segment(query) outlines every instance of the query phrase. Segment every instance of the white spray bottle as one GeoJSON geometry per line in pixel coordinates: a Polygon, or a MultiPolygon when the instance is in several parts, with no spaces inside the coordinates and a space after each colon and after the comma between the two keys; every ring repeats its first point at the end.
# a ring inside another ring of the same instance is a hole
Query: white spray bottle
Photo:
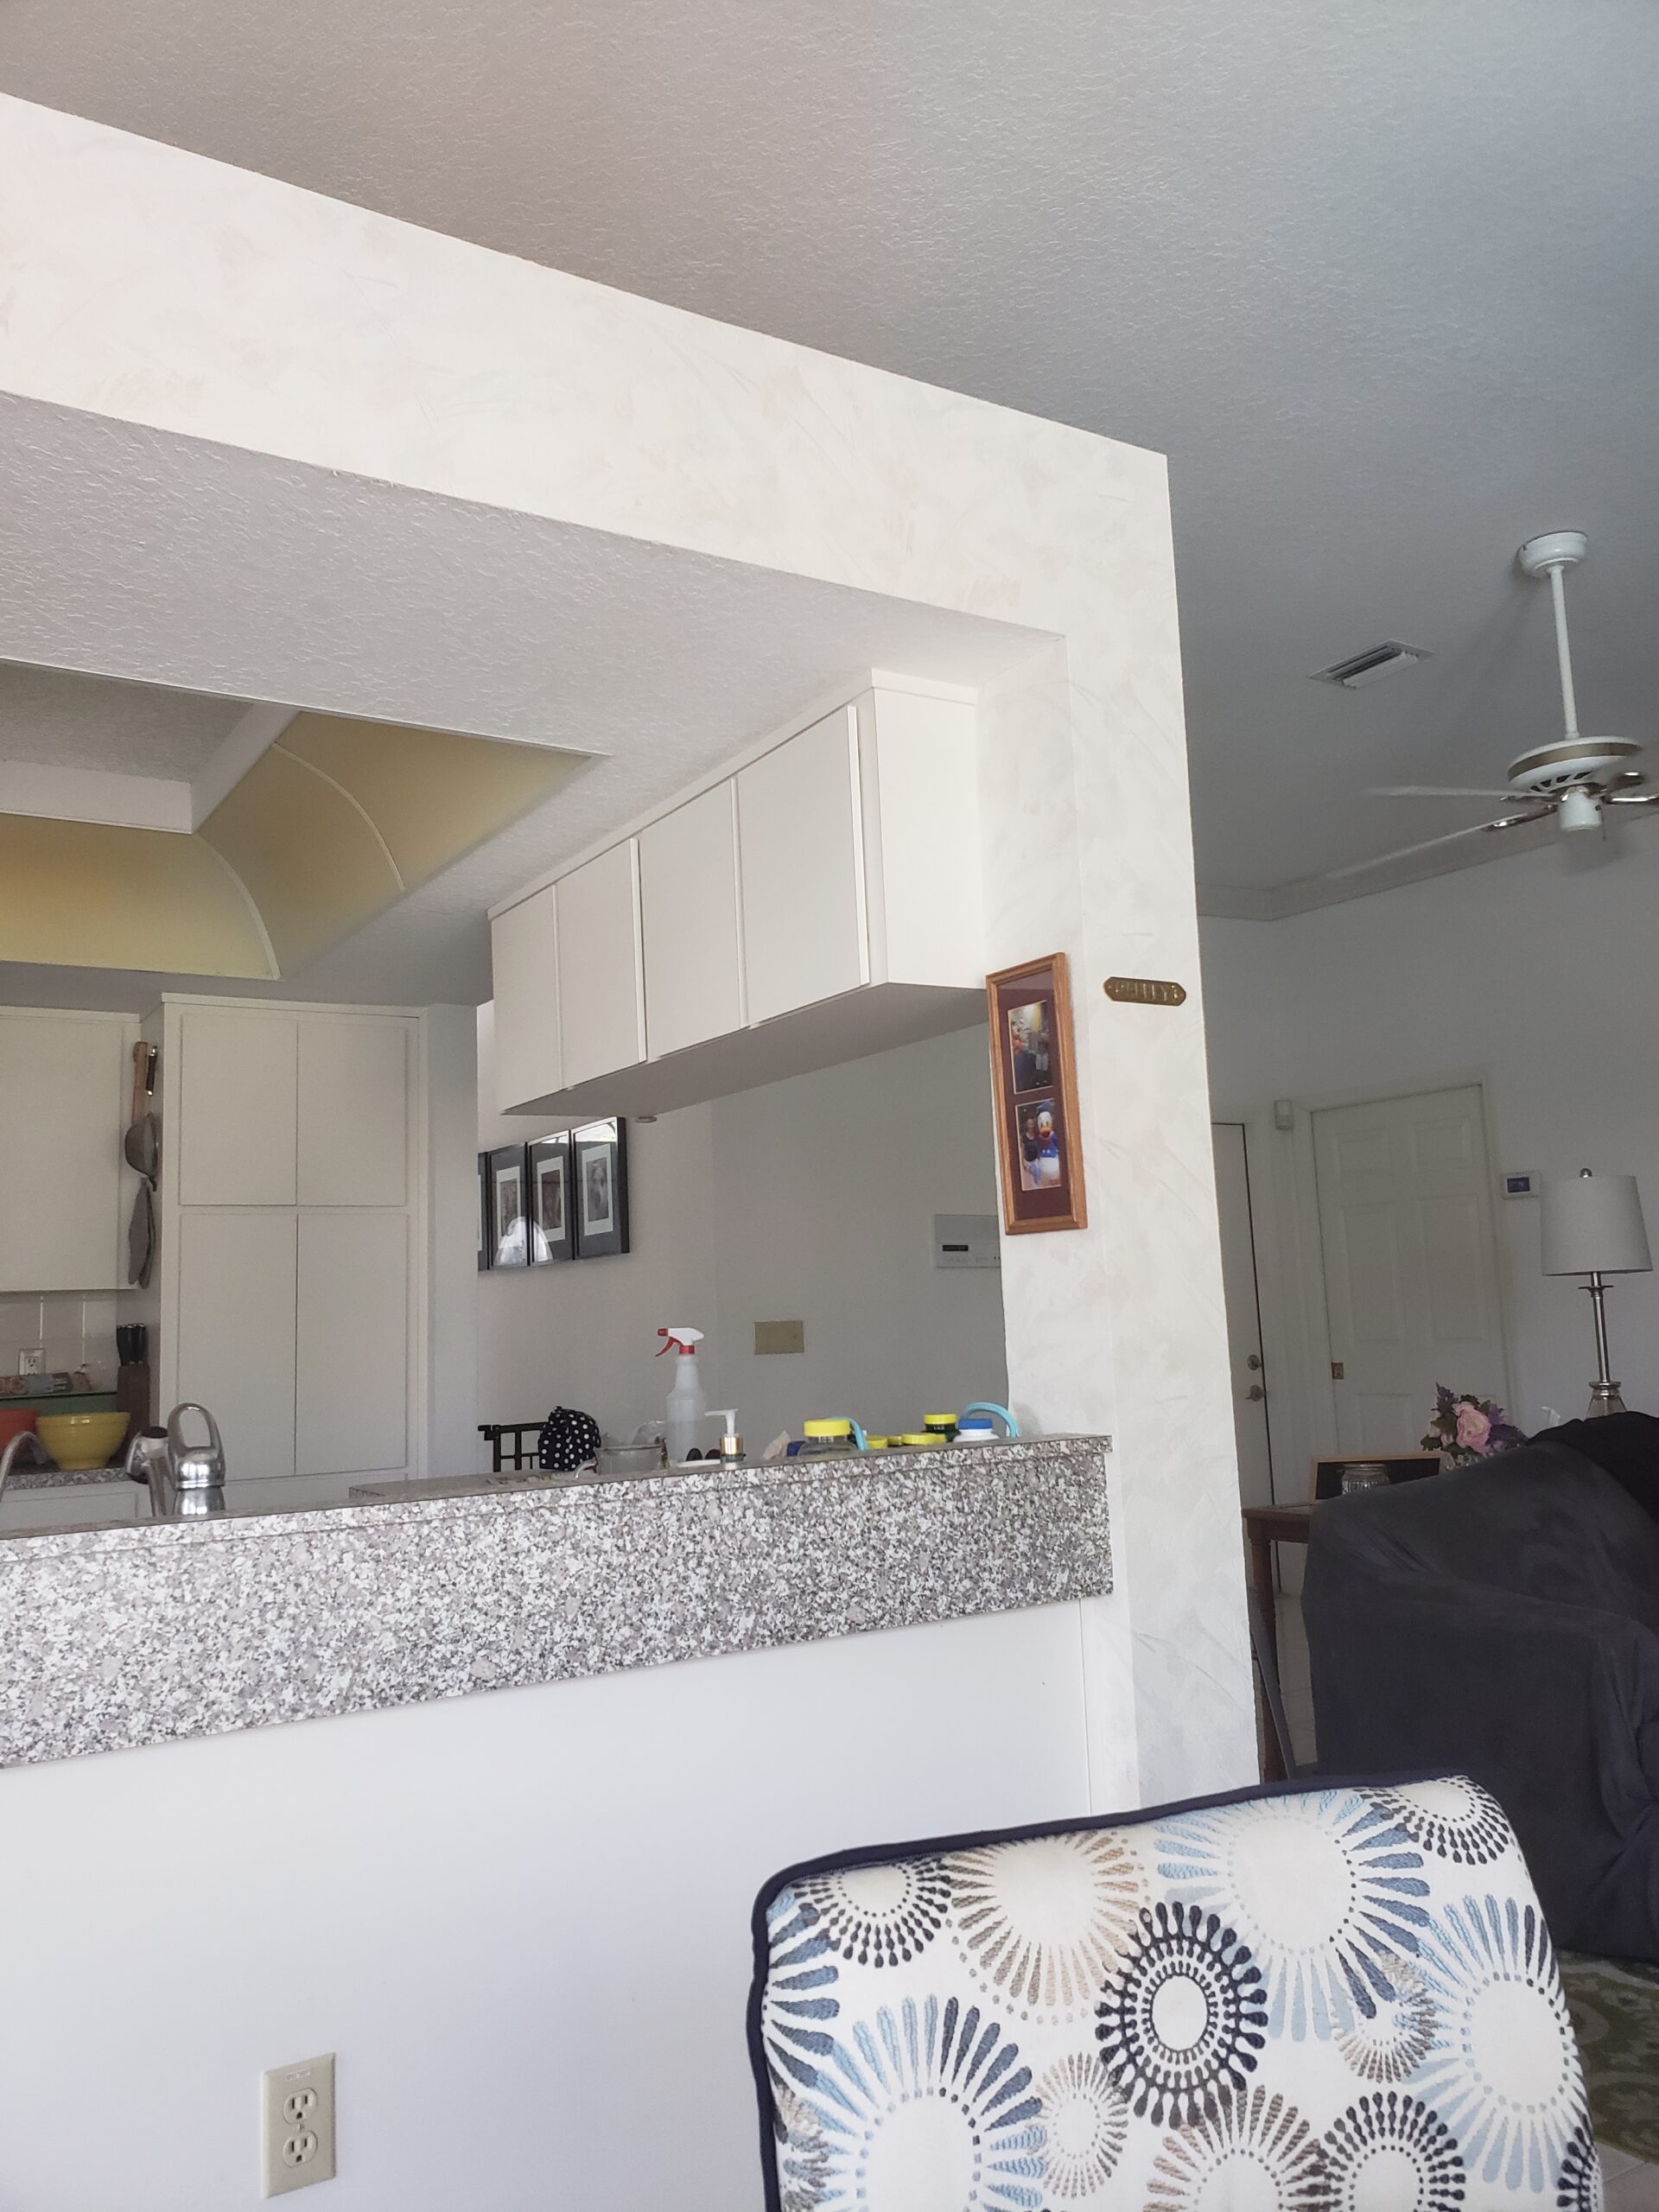
{"type": "Polygon", "coordinates": [[[700,1445],[706,1404],[696,1347],[702,1339],[702,1332],[687,1325],[658,1329],[658,1334],[664,1339],[658,1357],[672,1351],[676,1353],[672,1385],[667,1397],[665,1440],[670,1465],[685,1463],[694,1446],[700,1445]]]}

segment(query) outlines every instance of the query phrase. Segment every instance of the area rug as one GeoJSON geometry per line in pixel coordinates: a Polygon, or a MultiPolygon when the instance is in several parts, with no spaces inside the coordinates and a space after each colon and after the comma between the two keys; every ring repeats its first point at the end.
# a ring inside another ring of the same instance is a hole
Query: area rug
{"type": "Polygon", "coordinates": [[[1599,2140],[1636,2158],[1659,2164],[1659,1967],[1565,1954],[1560,1961],[1563,1980],[1583,2058],[1592,2115],[1599,2140]]]}

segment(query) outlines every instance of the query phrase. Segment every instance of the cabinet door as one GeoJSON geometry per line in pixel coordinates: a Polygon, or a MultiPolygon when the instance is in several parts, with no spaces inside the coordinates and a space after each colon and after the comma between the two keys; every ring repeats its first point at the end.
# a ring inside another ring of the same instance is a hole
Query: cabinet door
{"type": "Polygon", "coordinates": [[[402,1206],[408,1194],[410,1025],[397,1017],[340,1016],[302,1017],[298,1040],[298,1197],[301,1205],[402,1206]]]}
{"type": "Polygon", "coordinates": [[[183,1009],[179,1020],[176,1068],[168,1072],[168,1096],[178,1102],[179,1203],[185,1205],[290,1206],[296,1203],[297,1023],[292,1015],[236,1013],[200,1007],[183,1009]]]}
{"type": "Polygon", "coordinates": [[[498,916],[491,924],[497,1107],[504,1112],[562,1090],[564,1083],[560,1034],[555,889],[550,886],[498,916]]]}
{"type": "Polygon", "coordinates": [[[0,1291],[108,1290],[124,1284],[121,1135],[130,1096],[130,1032],[109,1017],[0,1016],[0,1291]]]}
{"type": "Polygon", "coordinates": [[[176,1370],[179,1398],[205,1404],[219,1424],[230,1478],[291,1475],[295,1471],[295,1330],[296,1268],[296,1215],[291,1211],[216,1207],[181,1211],[175,1216],[179,1243],[176,1370]]]}
{"type": "Polygon", "coordinates": [[[645,1013],[639,916],[638,842],[629,838],[557,881],[557,959],[564,1087],[637,1065],[645,1058],[645,1013]]]}
{"type": "Polygon", "coordinates": [[[301,1214],[299,1217],[296,1467],[301,1474],[376,1472],[405,1468],[408,1462],[409,1231],[403,1212],[356,1210],[301,1214]]]}
{"type": "Polygon", "coordinates": [[[869,979],[854,709],[839,709],[740,772],[737,778],[745,971],[751,1024],[856,988],[869,979]]]}
{"type": "Polygon", "coordinates": [[[739,1030],[743,1020],[739,928],[734,782],[728,780],[649,826],[639,838],[647,1047],[652,1058],[739,1030]]]}

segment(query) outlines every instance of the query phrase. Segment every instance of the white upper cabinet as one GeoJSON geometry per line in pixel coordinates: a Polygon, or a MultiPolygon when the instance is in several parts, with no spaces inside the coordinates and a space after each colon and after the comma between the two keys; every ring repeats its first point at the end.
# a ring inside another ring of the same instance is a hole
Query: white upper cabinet
{"type": "Polygon", "coordinates": [[[645,998],[641,937],[638,840],[630,838],[560,879],[556,885],[558,990],[563,1088],[634,1065],[645,1058],[645,998]]]}
{"type": "Polygon", "coordinates": [[[648,1049],[653,1059],[732,1033],[744,1024],[744,1000],[740,931],[735,785],[729,779],[649,825],[639,838],[648,1049]]]}
{"type": "Polygon", "coordinates": [[[410,1028],[402,1017],[302,1017],[298,1026],[298,1203],[307,1206],[403,1206],[407,1196],[410,1028]]]}
{"type": "Polygon", "coordinates": [[[122,1168],[121,1139],[129,1106],[134,1026],[108,1014],[11,1011],[0,1011],[0,1292],[111,1289],[125,1284],[124,1212],[130,1202],[122,1168]]]}
{"type": "Polygon", "coordinates": [[[755,1024],[856,988],[869,980],[856,717],[852,706],[837,710],[739,772],[737,779],[748,1020],[755,1024]]]}
{"type": "Polygon", "coordinates": [[[494,918],[492,925],[493,988],[495,1004],[496,1100],[501,1111],[563,1089],[564,1082],[558,996],[557,923],[555,887],[550,885],[494,918]]]}
{"type": "Polygon", "coordinates": [[[971,695],[900,677],[878,677],[856,700],[770,746],[613,847],[494,918],[494,1022],[499,1109],[582,1117],[663,1112],[982,1020],[985,968],[975,704],[971,695]]]}
{"type": "Polygon", "coordinates": [[[182,1011],[174,1068],[168,1071],[168,1096],[176,1100],[179,1203],[187,1205],[292,1205],[296,1200],[297,1022],[294,1016],[198,1007],[182,1011]]]}

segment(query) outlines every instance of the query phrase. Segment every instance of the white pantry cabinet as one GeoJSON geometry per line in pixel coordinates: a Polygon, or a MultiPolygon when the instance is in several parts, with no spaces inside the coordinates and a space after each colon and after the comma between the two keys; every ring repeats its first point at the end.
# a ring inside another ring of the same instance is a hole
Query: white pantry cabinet
{"type": "Polygon", "coordinates": [[[982,1020],[984,967],[975,710],[970,696],[940,686],[880,677],[857,699],[756,749],[718,779],[494,918],[498,1102],[501,1109],[554,1117],[662,1112],[982,1020]],[[556,911],[556,995],[526,987],[537,904],[552,898],[556,911]]]}
{"type": "Polygon", "coordinates": [[[213,1410],[224,1435],[230,1479],[420,1471],[424,1351],[426,1222],[422,1016],[405,1011],[168,998],[161,1014],[163,1142],[159,1304],[159,1405],[194,1398],[213,1410]]]}
{"type": "Polygon", "coordinates": [[[120,1016],[75,1011],[0,1009],[0,1291],[115,1290],[125,1284],[125,1222],[136,1179],[124,1169],[121,1141],[130,1108],[132,1049],[137,1024],[120,1016]]]}

